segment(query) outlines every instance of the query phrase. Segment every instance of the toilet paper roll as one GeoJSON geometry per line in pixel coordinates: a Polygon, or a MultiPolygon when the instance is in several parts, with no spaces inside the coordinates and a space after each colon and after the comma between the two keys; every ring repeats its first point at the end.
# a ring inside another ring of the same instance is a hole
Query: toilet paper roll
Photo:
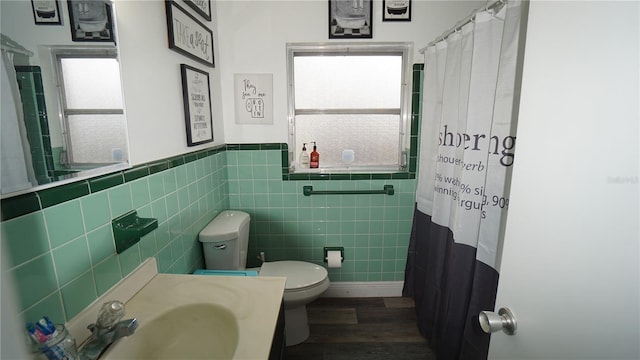
{"type": "Polygon", "coordinates": [[[342,259],[341,252],[339,251],[328,251],[327,254],[328,267],[331,268],[340,268],[342,264],[342,259]]]}

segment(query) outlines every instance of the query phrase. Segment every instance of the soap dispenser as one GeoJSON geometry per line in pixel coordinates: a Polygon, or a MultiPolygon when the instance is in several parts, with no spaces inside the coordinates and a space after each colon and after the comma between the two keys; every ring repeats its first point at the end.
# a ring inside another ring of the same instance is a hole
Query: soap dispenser
{"type": "Polygon", "coordinates": [[[319,168],[319,153],[317,152],[317,148],[315,140],[313,143],[314,143],[313,150],[310,155],[310,168],[319,168]]]}
{"type": "Polygon", "coordinates": [[[305,169],[308,168],[309,168],[310,161],[310,157],[308,153],[307,154],[306,143],[303,143],[302,151],[299,157],[299,161],[300,167],[305,169]]]}

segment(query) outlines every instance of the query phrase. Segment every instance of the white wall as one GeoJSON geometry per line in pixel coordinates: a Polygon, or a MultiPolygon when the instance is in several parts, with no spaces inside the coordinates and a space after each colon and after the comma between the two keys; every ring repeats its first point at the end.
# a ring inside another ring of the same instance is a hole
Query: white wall
{"type": "MultiPolygon", "coordinates": [[[[224,143],[224,134],[220,96],[219,65],[211,69],[169,49],[165,5],[163,0],[115,0],[117,38],[120,54],[131,159],[133,165],[168,157],[224,143]],[[191,147],[187,147],[183,107],[180,68],[181,62],[209,72],[212,93],[214,128],[214,143],[191,147]]],[[[48,64],[40,60],[37,45],[42,44],[71,45],[96,45],[89,42],[71,42],[67,1],[60,1],[59,5],[62,16],[62,25],[34,25],[31,2],[27,0],[10,1],[2,0],[2,32],[35,53],[29,63],[41,65],[45,76],[48,64]]],[[[47,106],[50,113],[57,113],[56,98],[47,97],[47,106]]],[[[212,1],[212,17],[215,24],[216,12],[216,1],[212,1]]],[[[55,137],[51,145],[62,146],[61,138],[55,137]]],[[[218,44],[216,27],[212,26],[214,34],[214,45],[218,44]]],[[[44,77],[45,87],[52,93],[48,79],[44,77]]],[[[53,127],[51,132],[59,134],[59,127],[53,127]]],[[[217,45],[214,49],[216,60],[219,50],[217,45]]],[[[188,7],[180,0],[177,2],[184,8],[188,7]]],[[[200,21],[206,22],[196,14],[200,21]]]]}
{"type": "MultiPolygon", "coordinates": [[[[132,165],[139,164],[225,143],[287,142],[285,46],[287,42],[328,42],[328,0],[246,1],[212,0],[212,20],[210,24],[214,34],[214,46],[215,68],[209,68],[169,49],[164,0],[115,0],[118,37],[132,165]],[[187,147],[182,98],[180,67],[181,62],[210,72],[214,126],[214,143],[191,147],[187,147]],[[234,117],[233,73],[272,73],[274,77],[274,125],[236,125],[234,117]]],[[[373,39],[353,40],[360,43],[398,41],[414,43],[414,62],[423,62],[419,49],[477,8],[483,5],[484,1],[443,1],[413,0],[412,22],[381,22],[382,1],[374,1],[373,39]]],[[[46,29],[50,32],[69,37],[68,28],[56,26],[38,26],[37,30],[46,29]]],[[[31,22],[30,3],[25,0],[21,7],[25,17],[31,22]]],[[[62,1],[60,5],[64,24],[68,21],[66,3],[62,1]]],[[[8,13],[3,11],[2,20],[6,20],[8,13]]]]}
{"type": "MultiPolygon", "coordinates": [[[[168,48],[168,41],[165,5],[161,0],[116,0],[117,31],[120,35],[119,44],[125,101],[126,114],[128,125],[131,160],[133,165],[189,152],[221,144],[225,142],[220,99],[221,90],[219,78],[220,70],[219,56],[220,52],[217,39],[217,28],[213,25],[215,68],[210,68],[173,51],[168,48]],[[183,107],[180,67],[182,63],[190,65],[209,72],[212,98],[214,130],[214,142],[194,147],[187,146],[183,107]]],[[[216,1],[211,1],[213,20],[210,24],[214,24],[216,16],[216,1]]],[[[179,2],[182,8],[187,6],[179,2]]],[[[207,22],[197,16],[201,22],[207,22]]]]}
{"type": "MultiPolygon", "coordinates": [[[[328,0],[299,0],[297,1],[217,1],[218,15],[217,21],[220,51],[217,56],[220,65],[225,136],[227,143],[246,143],[287,142],[288,138],[286,76],[286,42],[338,42],[342,40],[328,40],[328,0]],[[274,105],[274,125],[236,125],[234,117],[233,73],[273,73],[274,105]]],[[[471,11],[484,5],[483,1],[437,1],[413,0],[412,22],[382,22],[382,1],[373,1],[373,39],[350,40],[358,43],[399,41],[414,43],[414,62],[424,62],[418,50],[457,22],[471,13],[471,11]]]]}

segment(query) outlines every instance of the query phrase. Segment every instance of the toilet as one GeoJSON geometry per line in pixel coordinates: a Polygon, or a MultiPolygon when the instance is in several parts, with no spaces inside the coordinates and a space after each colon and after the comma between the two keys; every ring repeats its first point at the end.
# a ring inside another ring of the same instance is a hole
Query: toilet
{"type": "MultiPolygon", "coordinates": [[[[263,262],[257,276],[272,276],[285,277],[286,281],[284,294],[286,346],[291,346],[301,343],[309,337],[309,329],[306,309],[306,305],[320,296],[329,286],[329,280],[327,271],[324,267],[308,262],[286,260],[286,261],[263,262]]],[[[199,234],[199,240],[203,246],[206,266],[207,270],[245,270],[246,266],[250,217],[247,213],[235,210],[225,210],[216,216],[199,234]]]]}

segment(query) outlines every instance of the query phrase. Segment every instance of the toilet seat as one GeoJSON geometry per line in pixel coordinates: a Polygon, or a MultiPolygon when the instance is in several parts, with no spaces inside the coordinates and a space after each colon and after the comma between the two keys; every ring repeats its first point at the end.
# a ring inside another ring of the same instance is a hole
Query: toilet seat
{"type": "Polygon", "coordinates": [[[285,292],[292,292],[305,290],[318,285],[326,280],[328,275],[327,271],[324,267],[311,263],[299,261],[290,261],[282,261],[266,262],[262,264],[259,275],[262,276],[273,276],[286,277],[285,292]]]}

